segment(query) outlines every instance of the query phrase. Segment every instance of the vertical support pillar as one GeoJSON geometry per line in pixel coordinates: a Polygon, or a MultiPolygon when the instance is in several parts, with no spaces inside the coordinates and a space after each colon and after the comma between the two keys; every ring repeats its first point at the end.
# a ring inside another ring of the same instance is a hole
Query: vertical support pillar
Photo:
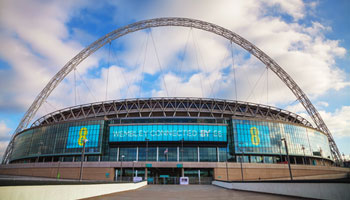
{"type": "Polygon", "coordinates": [[[147,181],[148,177],[148,168],[146,166],[145,171],[145,181],[147,181]]]}
{"type": "Polygon", "coordinates": [[[197,146],[197,162],[200,162],[200,155],[199,146],[197,146]]]}
{"type": "Polygon", "coordinates": [[[136,161],[138,161],[138,156],[139,158],[138,154],[139,156],[139,147],[137,147],[136,152],[136,161]]]}
{"type": "Polygon", "coordinates": [[[184,167],[182,167],[181,170],[181,176],[184,177],[184,167]]]}
{"type": "Polygon", "coordinates": [[[220,162],[220,157],[219,159],[220,156],[219,151],[219,147],[216,147],[217,151],[217,162],[220,162]]]}
{"type": "Polygon", "coordinates": [[[177,162],[179,162],[179,147],[177,147],[177,162]]]}
{"type": "Polygon", "coordinates": [[[198,176],[199,184],[201,184],[200,169],[199,171],[198,169],[198,176]]]}
{"type": "Polygon", "coordinates": [[[119,159],[119,146],[117,149],[117,158],[116,160],[118,163],[119,159]]]}
{"type": "Polygon", "coordinates": [[[158,163],[159,159],[159,147],[157,145],[156,152],[156,160],[158,163]]]}

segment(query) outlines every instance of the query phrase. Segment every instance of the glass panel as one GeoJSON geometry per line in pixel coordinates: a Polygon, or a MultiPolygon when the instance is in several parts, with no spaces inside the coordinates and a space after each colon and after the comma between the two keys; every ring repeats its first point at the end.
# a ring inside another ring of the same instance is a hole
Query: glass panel
{"type": "MultiPolygon", "coordinates": [[[[157,148],[155,147],[148,147],[148,150],[147,161],[156,161],[157,152],[157,148]]],[[[145,147],[139,147],[139,149],[138,156],[139,156],[138,160],[141,161],[146,161],[146,152],[147,148],[145,147]]]]}
{"type": "Polygon", "coordinates": [[[201,147],[199,148],[200,154],[200,161],[203,162],[217,162],[217,149],[214,147],[201,147]]]}
{"type": "Polygon", "coordinates": [[[136,159],[136,147],[132,148],[122,148],[122,147],[118,150],[120,151],[119,154],[119,161],[123,160],[124,161],[135,161],[136,159]]]}
{"type": "Polygon", "coordinates": [[[159,161],[177,161],[177,147],[159,147],[159,161]]]}
{"type": "Polygon", "coordinates": [[[226,159],[228,158],[227,155],[227,151],[228,153],[227,148],[223,147],[219,147],[219,161],[222,162],[226,162],[226,159]]]}
{"type": "Polygon", "coordinates": [[[180,146],[180,153],[179,158],[180,156],[180,161],[197,162],[198,160],[198,152],[197,147],[184,147],[183,150],[183,160],[182,157],[182,149],[180,146]]]}

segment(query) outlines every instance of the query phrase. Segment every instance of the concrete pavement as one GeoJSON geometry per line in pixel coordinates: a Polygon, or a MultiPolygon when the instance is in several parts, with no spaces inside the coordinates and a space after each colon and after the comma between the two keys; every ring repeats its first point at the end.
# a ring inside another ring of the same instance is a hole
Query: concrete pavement
{"type": "Polygon", "coordinates": [[[132,200],[136,199],[149,200],[161,200],[165,199],[174,200],[196,199],[201,200],[207,199],[224,200],[228,200],[232,199],[239,200],[278,200],[276,199],[290,200],[301,199],[299,198],[268,194],[259,193],[225,189],[211,185],[190,185],[186,186],[178,185],[149,185],[142,188],[136,190],[100,196],[98,197],[87,198],[87,200],[111,200],[115,199],[132,200]]]}

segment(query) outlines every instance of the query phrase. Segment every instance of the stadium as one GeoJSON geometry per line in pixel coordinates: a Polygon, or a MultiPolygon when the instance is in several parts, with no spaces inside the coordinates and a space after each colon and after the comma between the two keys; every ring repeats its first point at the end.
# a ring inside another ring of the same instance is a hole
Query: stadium
{"type": "Polygon", "coordinates": [[[251,43],[232,32],[216,25],[196,20],[181,18],[160,18],[135,23],[117,30],[95,42],[72,59],[50,82],[39,95],[25,115],[12,138],[4,157],[3,165],[0,169],[1,174],[38,176],[68,179],[80,179],[118,181],[125,181],[134,179],[145,180],[154,184],[179,184],[179,177],[189,177],[190,184],[205,184],[215,180],[235,181],[289,179],[293,177],[301,179],[316,177],[334,178],[346,175],[347,170],[334,166],[340,163],[340,154],[330,133],[319,114],[310,101],[289,75],[270,58],[251,43]],[[84,59],[106,43],[130,32],[156,26],[179,26],[192,27],[216,33],[238,44],[258,58],[280,77],[296,96],[308,112],[316,125],[312,125],[308,120],[292,112],[271,106],[248,102],[210,98],[185,98],[175,97],[153,98],[140,98],[98,102],[61,109],[41,117],[28,126],[36,111],[60,81],[84,59]]]}

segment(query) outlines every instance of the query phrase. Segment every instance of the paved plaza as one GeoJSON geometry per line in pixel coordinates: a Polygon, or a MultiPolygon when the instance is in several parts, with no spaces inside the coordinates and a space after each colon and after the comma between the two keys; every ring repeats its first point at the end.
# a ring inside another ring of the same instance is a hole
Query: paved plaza
{"type": "Polygon", "coordinates": [[[92,198],[88,198],[88,200],[95,200],[99,199],[106,200],[118,199],[129,200],[134,200],[138,199],[147,200],[162,200],[166,199],[173,200],[195,199],[202,200],[207,199],[224,200],[228,200],[232,199],[239,200],[263,200],[286,199],[284,200],[301,199],[297,198],[277,195],[266,194],[234,190],[230,190],[210,185],[190,185],[186,186],[178,185],[149,185],[139,189],[126,192],[115,193],[92,198]]]}

